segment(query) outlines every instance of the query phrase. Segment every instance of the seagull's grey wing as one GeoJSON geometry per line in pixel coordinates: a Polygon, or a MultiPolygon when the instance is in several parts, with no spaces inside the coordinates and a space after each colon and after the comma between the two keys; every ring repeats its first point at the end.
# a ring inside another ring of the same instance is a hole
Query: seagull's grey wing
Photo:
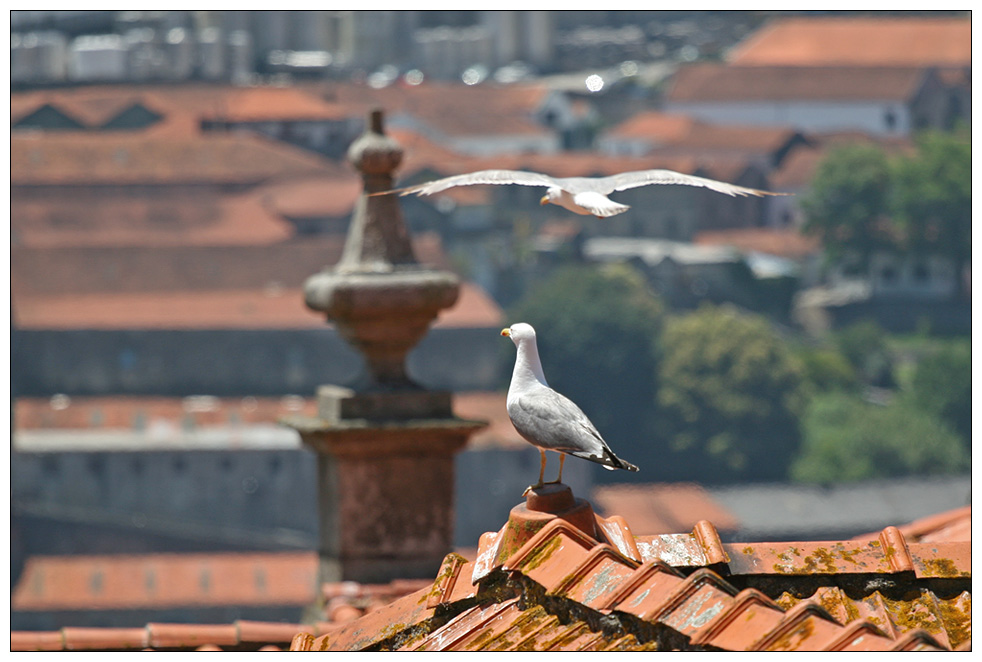
{"type": "Polygon", "coordinates": [[[572,454],[578,457],[599,463],[609,468],[618,468],[637,471],[637,467],[618,458],[614,455],[592,423],[577,405],[564,396],[547,387],[542,387],[521,396],[508,409],[509,415],[516,429],[529,442],[541,448],[572,454]]]}
{"type": "Polygon", "coordinates": [[[601,437],[584,413],[571,400],[547,387],[542,387],[520,396],[508,410],[511,419],[516,428],[529,442],[546,449],[566,452],[577,451],[593,451],[598,453],[601,447],[601,437]]]}
{"type": "Polygon", "coordinates": [[[415,193],[419,195],[431,195],[458,186],[489,184],[497,185],[514,184],[528,186],[541,186],[550,187],[558,184],[555,179],[547,175],[535,172],[493,169],[452,176],[417,185],[373,194],[378,195],[393,193],[398,193],[403,196],[415,193]]]}
{"type": "Polygon", "coordinates": [[[732,196],[772,196],[785,194],[764,191],[735,185],[710,179],[663,169],[655,169],[622,173],[595,180],[597,189],[600,193],[607,194],[648,185],[681,185],[707,188],[714,191],[732,196]]]}

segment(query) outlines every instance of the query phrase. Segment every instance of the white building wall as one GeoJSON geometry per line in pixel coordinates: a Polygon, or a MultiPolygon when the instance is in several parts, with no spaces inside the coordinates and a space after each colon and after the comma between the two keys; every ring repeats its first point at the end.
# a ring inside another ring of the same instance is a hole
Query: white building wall
{"type": "Polygon", "coordinates": [[[112,34],[84,36],[75,39],[70,46],[69,76],[72,80],[83,81],[116,81],[125,80],[128,74],[128,48],[121,36],[112,34]]]}
{"type": "Polygon", "coordinates": [[[787,102],[727,102],[699,103],[675,102],[667,104],[665,112],[687,114],[707,122],[721,124],[742,124],[758,126],[788,126],[803,131],[824,132],[848,130],[855,130],[877,135],[907,135],[912,127],[909,109],[899,101],[875,101],[841,102],[810,100],[787,102]],[[893,124],[887,119],[893,116],[893,124]]]}
{"type": "Polygon", "coordinates": [[[475,156],[490,156],[502,154],[529,152],[536,153],[555,153],[560,151],[560,142],[558,137],[554,135],[496,135],[492,136],[473,136],[449,138],[445,140],[450,148],[463,154],[475,156]]]}

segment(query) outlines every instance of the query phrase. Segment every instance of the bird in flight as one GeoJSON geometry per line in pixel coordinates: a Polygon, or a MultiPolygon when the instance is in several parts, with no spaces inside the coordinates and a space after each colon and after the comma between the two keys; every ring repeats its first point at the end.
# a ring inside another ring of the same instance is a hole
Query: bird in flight
{"type": "Polygon", "coordinates": [[[517,348],[517,356],[506,400],[506,405],[510,420],[521,436],[539,449],[541,456],[540,474],[537,483],[529,487],[525,493],[543,486],[547,449],[560,454],[559,478],[548,483],[561,483],[564,460],[567,454],[598,463],[608,470],[619,469],[637,472],[638,467],[615,456],[596,428],[576,404],[547,385],[537,350],[536,335],[532,326],[526,323],[517,323],[501,331],[501,335],[511,338],[517,348]]]}
{"type": "Polygon", "coordinates": [[[484,184],[499,185],[511,184],[546,187],[546,193],[540,200],[540,204],[555,204],[581,215],[591,215],[602,218],[622,213],[631,207],[611,200],[607,196],[612,193],[648,185],[679,185],[701,187],[732,196],[778,196],[787,194],[764,191],[664,169],[657,169],[626,172],[600,178],[582,177],[557,178],[541,173],[525,171],[492,169],[452,176],[413,186],[374,193],[369,195],[399,194],[403,196],[414,193],[418,195],[432,195],[454,187],[484,184]]]}

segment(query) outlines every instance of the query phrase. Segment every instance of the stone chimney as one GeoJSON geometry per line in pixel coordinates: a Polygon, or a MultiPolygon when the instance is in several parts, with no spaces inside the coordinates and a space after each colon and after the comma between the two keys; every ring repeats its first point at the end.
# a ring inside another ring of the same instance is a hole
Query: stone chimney
{"type": "Polygon", "coordinates": [[[356,206],[340,262],[309,278],[305,284],[306,306],[322,313],[365,359],[366,372],[352,388],[330,385],[319,387],[317,418],[294,417],[283,422],[299,431],[303,442],[318,454],[320,582],[350,580],[372,584],[400,578],[430,578],[437,572],[445,555],[452,550],[453,533],[454,455],[484,423],[454,417],[449,392],[427,390],[409,379],[405,364],[407,353],[418,343],[440,311],[456,303],[460,283],[453,273],[427,268],[416,261],[396,195],[369,197],[371,193],[390,189],[403,152],[395,141],[384,135],[382,111],[371,112],[367,131],[351,145],[347,157],[362,174],[365,189],[356,206]]]}

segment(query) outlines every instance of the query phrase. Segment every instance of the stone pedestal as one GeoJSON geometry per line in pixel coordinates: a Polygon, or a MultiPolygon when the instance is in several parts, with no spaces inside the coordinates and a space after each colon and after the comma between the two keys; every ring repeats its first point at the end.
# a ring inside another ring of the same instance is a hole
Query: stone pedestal
{"type": "Polygon", "coordinates": [[[318,388],[318,415],[314,418],[295,417],[285,420],[318,455],[320,538],[320,582],[350,580],[368,583],[382,583],[401,578],[431,578],[438,572],[443,557],[452,550],[453,534],[454,454],[464,446],[469,436],[487,423],[459,419],[453,416],[450,393],[426,390],[407,377],[405,356],[422,338],[439,311],[456,303],[460,285],[456,275],[417,264],[395,195],[369,195],[392,189],[394,171],[401,161],[402,149],[383,133],[381,111],[372,112],[367,131],[351,145],[348,158],[363,175],[365,192],[357,203],[340,263],[309,278],[305,284],[305,301],[310,308],[321,312],[365,359],[367,371],[353,388],[329,385],[318,388]]]}
{"type": "Polygon", "coordinates": [[[469,436],[486,424],[452,417],[448,393],[422,391],[358,394],[348,389],[326,385],[318,390],[319,418],[293,418],[288,423],[298,431],[305,444],[318,453],[320,581],[355,581],[381,584],[398,578],[430,578],[436,575],[444,556],[452,550],[453,534],[454,454],[463,448],[469,436]]]}

